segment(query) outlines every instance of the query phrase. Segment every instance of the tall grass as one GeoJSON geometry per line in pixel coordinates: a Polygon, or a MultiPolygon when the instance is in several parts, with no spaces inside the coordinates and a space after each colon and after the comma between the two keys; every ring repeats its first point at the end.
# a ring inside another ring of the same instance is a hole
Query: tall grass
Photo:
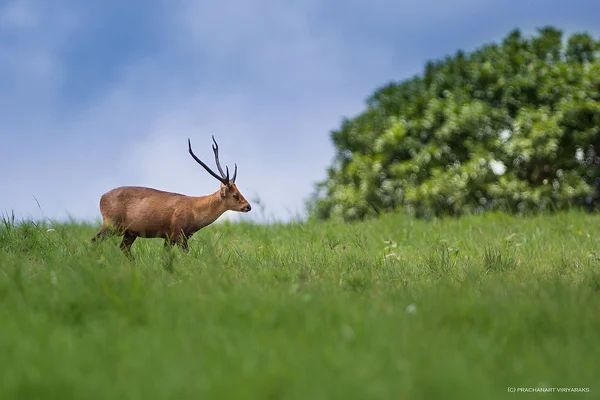
{"type": "Polygon", "coordinates": [[[599,397],[598,368],[600,350],[600,217],[574,212],[523,219],[496,214],[426,222],[394,216],[363,223],[300,223],[265,226],[241,223],[223,223],[204,228],[190,242],[190,254],[164,249],[161,240],[140,239],[132,246],[136,261],[130,264],[118,248],[117,237],[95,247],[88,242],[98,227],[82,224],[54,224],[4,219],[0,227],[0,399],[34,398],[139,399],[189,398],[384,399],[396,398],[491,399],[511,397],[507,387],[589,387],[588,397],[599,397]]]}

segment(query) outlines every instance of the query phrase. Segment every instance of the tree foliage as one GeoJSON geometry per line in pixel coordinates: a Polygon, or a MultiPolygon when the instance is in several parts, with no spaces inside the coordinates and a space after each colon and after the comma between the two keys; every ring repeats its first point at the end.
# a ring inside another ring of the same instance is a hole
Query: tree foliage
{"type": "Polygon", "coordinates": [[[360,219],[399,208],[418,216],[455,215],[493,209],[518,212],[565,208],[575,204],[594,206],[600,197],[600,43],[587,34],[575,34],[563,41],[562,32],[552,27],[544,27],[532,38],[523,37],[518,30],[512,32],[499,44],[487,45],[469,54],[460,51],[444,60],[428,62],[422,75],[399,83],[391,83],[377,90],[367,101],[367,110],[354,118],[344,120],[340,129],[331,133],[337,154],[335,161],[328,171],[328,179],[319,185],[309,205],[311,215],[322,218],[341,217],[347,220],[360,219]]]}

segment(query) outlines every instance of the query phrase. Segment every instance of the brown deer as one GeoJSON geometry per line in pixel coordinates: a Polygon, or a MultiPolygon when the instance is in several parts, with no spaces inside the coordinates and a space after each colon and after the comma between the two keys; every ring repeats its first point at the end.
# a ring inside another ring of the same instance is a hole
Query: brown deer
{"type": "Polygon", "coordinates": [[[145,187],[135,187],[129,186],[116,188],[104,194],[100,200],[100,208],[103,219],[102,229],[92,239],[92,243],[97,243],[109,235],[116,234],[124,236],[119,248],[132,260],[130,249],[137,237],[152,238],[164,238],[166,247],[175,244],[184,252],[188,252],[188,240],[194,233],[215,221],[227,210],[246,212],[251,211],[251,206],[236,187],[237,163],[231,181],[228,166],[225,174],[219,162],[218,145],[213,135],[213,151],[220,176],[214,172],[193,153],[190,141],[188,137],[189,154],[214,177],[221,182],[220,190],[206,196],[192,197],[176,193],[167,192],[145,187]]]}

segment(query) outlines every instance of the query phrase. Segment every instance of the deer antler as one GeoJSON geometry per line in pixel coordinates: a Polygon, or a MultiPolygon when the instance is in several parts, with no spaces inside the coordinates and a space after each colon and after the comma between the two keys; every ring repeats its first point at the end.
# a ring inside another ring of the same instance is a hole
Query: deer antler
{"type": "MultiPolygon", "coordinates": [[[[213,147],[213,151],[215,155],[215,159],[217,167],[223,178],[228,180],[229,182],[229,171],[227,165],[226,168],[226,174],[224,173],[220,164],[218,153],[218,145],[213,135],[212,138],[214,143],[213,147]]],[[[233,177],[230,181],[234,184],[237,176],[237,164],[234,164],[235,166],[233,177]]]]}
{"type": "MultiPolygon", "coordinates": [[[[215,153],[217,164],[217,166],[222,176],[218,175],[213,171],[194,154],[192,150],[191,143],[190,139],[188,137],[188,142],[189,152],[196,162],[197,162],[203,167],[215,178],[227,186],[229,183],[229,174],[225,175],[222,170],[219,163],[218,158],[218,146],[216,149],[213,145],[213,149],[215,153]]],[[[213,139],[214,142],[214,136],[213,139]]],[[[215,143],[216,145],[216,140],[215,143]]]]}

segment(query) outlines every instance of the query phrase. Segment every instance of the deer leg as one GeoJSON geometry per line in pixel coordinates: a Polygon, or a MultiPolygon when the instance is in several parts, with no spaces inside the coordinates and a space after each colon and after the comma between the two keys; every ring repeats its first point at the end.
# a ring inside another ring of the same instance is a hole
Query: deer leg
{"type": "Polygon", "coordinates": [[[105,238],[113,233],[112,229],[111,228],[107,226],[103,226],[101,229],[91,240],[92,243],[98,243],[105,239],[105,238]]]}
{"type": "Polygon", "coordinates": [[[133,257],[131,253],[131,247],[135,240],[136,240],[137,236],[126,233],[125,233],[123,237],[123,239],[120,245],[120,248],[127,257],[131,260],[133,260],[133,257]]]}
{"type": "Polygon", "coordinates": [[[189,238],[186,236],[182,234],[178,240],[176,242],[178,246],[184,253],[188,253],[189,252],[188,241],[189,238]]]}

